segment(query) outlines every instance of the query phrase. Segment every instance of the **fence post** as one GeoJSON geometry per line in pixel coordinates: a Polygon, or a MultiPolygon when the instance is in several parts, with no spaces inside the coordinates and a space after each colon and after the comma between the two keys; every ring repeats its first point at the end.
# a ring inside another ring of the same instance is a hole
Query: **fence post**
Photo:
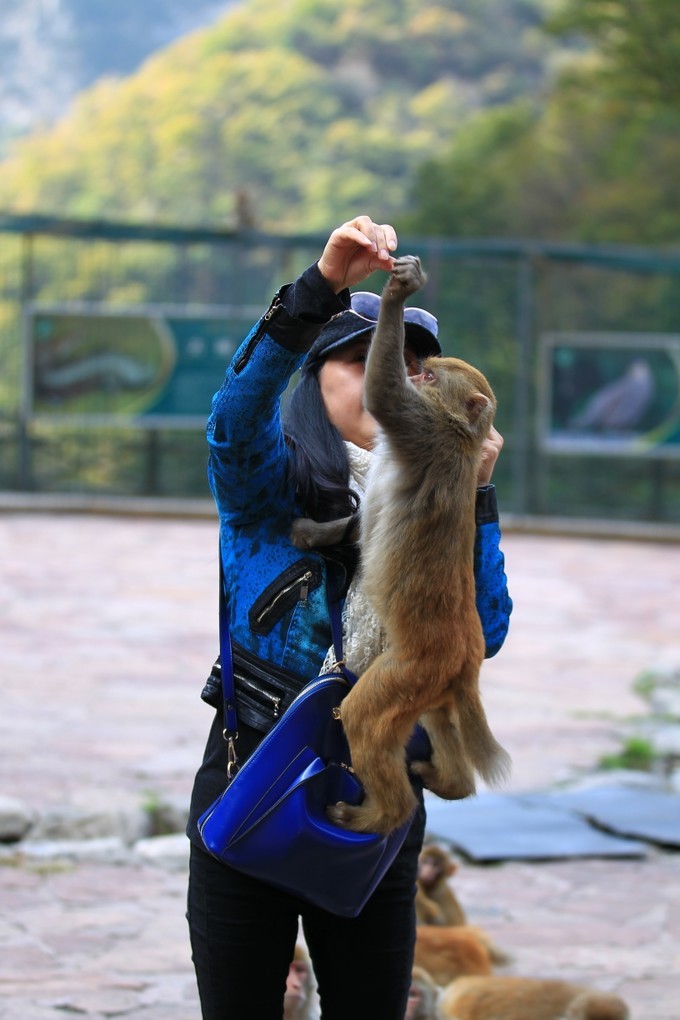
{"type": "Polygon", "coordinates": [[[17,445],[17,490],[29,491],[33,489],[32,460],[32,448],[28,422],[28,397],[27,386],[32,374],[29,358],[28,340],[25,329],[26,309],[33,297],[34,289],[34,265],[33,258],[34,234],[28,232],[23,235],[22,248],[20,290],[20,341],[22,349],[22,362],[21,393],[17,421],[18,440],[17,445]]]}
{"type": "Polygon", "coordinates": [[[515,504],[519,513],[529,513],[531,509],[531,451],[533,445],[531,403],[533,334],[535,275],[532,255],[529,249],[525,248],[520,252],[517,273],[516,335],[518,346],[518,362],[515,377],[515,399],[514,444],[513,442],[515,504]]]}

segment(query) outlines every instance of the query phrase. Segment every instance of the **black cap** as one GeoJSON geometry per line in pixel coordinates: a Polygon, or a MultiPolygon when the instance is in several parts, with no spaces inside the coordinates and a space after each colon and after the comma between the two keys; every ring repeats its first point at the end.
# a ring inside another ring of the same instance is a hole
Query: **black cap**
{"type": "MultiPolygon", "coordinates": [[[[325,325],[311,348],[303,365],[302,371],[316,371],[331,353],[362,337],[371,335],[375,329],[380,307],[380,296],[370,292],[358,292],[351,295],[351,308],[337,314],[325,325]]],[[[436,319],[429,311],[407,305],[404,310],[404,318],[406,342],[418,357],[439,356],[442,352],[437,337],[439,327],[436,319]]]]}

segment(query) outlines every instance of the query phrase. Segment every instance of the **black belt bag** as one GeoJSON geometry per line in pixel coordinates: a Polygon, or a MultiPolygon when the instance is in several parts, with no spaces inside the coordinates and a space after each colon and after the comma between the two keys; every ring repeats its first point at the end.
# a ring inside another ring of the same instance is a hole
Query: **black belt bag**
{"type": "MultiPolygon", "coordinates": [[[[267,732],[282,715],[308,680],[291,671],[263,660],[232,639],[232,649],[234,680],[238,717],[247,725],[261,732],[267,732]]],[[[216,709],[222,705],[221,657],[217,657],[201,694],[202,699],[216,709]]]]}

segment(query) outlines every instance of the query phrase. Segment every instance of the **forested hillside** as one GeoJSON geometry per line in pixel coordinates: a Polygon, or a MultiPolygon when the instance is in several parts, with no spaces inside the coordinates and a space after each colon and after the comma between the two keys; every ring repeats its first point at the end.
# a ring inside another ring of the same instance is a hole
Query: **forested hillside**
{"type": "Polygon", "coordinates": [[[2,82],[0,93],[0,154],[4,153],[11,140],[33,128],[50,124],[64,113],[74,96],[103,75],[129,75],[146,56],[184,34],[212,21],[230,5],[226,0],[195,0],[190,4],[175,0],[72,0],[0,0],[0,70],[2,82]]]}
{"type": "Polygon", "coordinates": [[[126,80],[105,79],[81,95],[71,112],[54,127],[16,142],[0,169],[0,209],[214,225],[246,221],[265,229],[320,230],[355,210],[367,208],[386,218],[402,212],[416,170],[425,160],[444,152],[470,112],[530,95],[534,104],[546,93],[565,44],[540,30],[546,12],[555,6],[550,0],[309,0],[243,0],[212,27],[183,38],[149,60],[126,80]]]}
{"type": "Polygon", "coordinates": [[[449,236],[524,236],[584,241],[680,245],[680,3],[676,0],[564,0],[550,24],[552,32],[575,33],[591,45],[584,58],[571,63],[541,105],[522,99],[474,114],[452,136],[446,153],[433,156],[420,170],[411,197],[412,214],[401,221],[404,228],[449,236]]]}
{"type": "MultiPolygon", "coordinates": [[[[194,4],[196,18],[215,7],[228,8],[220,20],[167,46],[125,79],[107,77],[82,93],[70,113],[54,125],[15,142],[0,168],[0,210],[208,225],[254,225],[264,230],[319,231],[362,208],[413,232],[457,236],[532,236],[573,240],[677,244],[680,239],[680,2],[676,0],[295,0],[236,0],[231,4],[194,4]]],[[[73,52],[66,14],[79,26],[82,53],[101,68],[108,38],[109,60],[131,59],[131,38],[137,31],[147,47],[187,16],[178,0],[121,1],[104,16],[91,0],[51,0],[51,29],[63,47],[63,66],[55,67],[53,90],[57,96],[73,52]]],[[[38,0],[25,0],[24,13],[38,0]]]]}

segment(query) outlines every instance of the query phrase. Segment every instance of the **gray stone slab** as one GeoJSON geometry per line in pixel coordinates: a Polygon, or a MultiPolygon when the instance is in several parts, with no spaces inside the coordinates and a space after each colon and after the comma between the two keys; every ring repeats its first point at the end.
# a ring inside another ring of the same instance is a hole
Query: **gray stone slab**
{"type": "Polygon", "coordinates": [[[448,842],[470,859],[480,862],[511,860],[543,860],[579,857],[645,857],[648,851],[646,844],[635,840],[616,837],[599,830],[573,810],[553,803],[547,798],[530,799],[519,796],[484,793],[465,800],[451,802],[427,798],[427,830],[430,837],[448,842]]]}
{"type": "Polygon", "coordinates": [[[545,807],[549,806],[574,812],[598,826],[622,836],[637,838],[668,847],[680,847],[680,794],[623,786],[600,786],[592,788],[528,796],[520,798],[529,805],[545,807]]]}

